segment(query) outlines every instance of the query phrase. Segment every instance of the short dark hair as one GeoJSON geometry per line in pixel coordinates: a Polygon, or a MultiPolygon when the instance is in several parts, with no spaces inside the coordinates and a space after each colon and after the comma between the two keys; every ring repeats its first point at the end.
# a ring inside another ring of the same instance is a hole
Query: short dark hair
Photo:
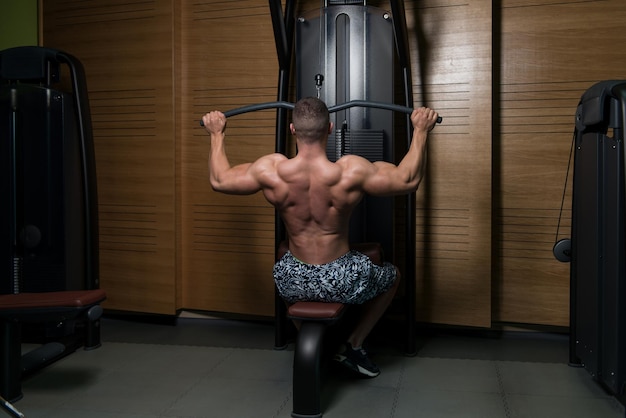
{"type": "Polygon", "coordinates": [[[298,101],[293,108],[292,120],[297,137],[304,142],[311,142],[325,138],[328,134],[328,129],[330,121],[328,108],[324,102],[314,97],[306,97],[298,101]]]}

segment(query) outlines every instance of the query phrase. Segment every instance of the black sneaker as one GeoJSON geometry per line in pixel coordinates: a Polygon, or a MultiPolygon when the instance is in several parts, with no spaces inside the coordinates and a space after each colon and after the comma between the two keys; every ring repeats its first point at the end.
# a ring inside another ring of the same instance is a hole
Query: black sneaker
{"type": "Polygon", "coordinates": [[[380,371],[376,365],[369,359],[364,349],[354,350],[348,342],[341,347],[339,352],[334,356],[334,360],[353,371],[367,377],[375,377],[379,375],[380,371]]]}

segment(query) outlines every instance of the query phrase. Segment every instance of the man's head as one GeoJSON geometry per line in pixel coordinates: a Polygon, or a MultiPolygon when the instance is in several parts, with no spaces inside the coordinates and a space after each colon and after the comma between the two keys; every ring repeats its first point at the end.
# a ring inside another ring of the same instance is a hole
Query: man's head
{"type": "Polygon", "coordinates": [[[329,133],[331,128],[328,109],[324,102],[314,97],[308,97],[300,100],[295,104],[292,115],[292,122],[291,127],[292,133],[296,135],[299,140],[304,143],[310,143],[326,139],[329,133]]]}

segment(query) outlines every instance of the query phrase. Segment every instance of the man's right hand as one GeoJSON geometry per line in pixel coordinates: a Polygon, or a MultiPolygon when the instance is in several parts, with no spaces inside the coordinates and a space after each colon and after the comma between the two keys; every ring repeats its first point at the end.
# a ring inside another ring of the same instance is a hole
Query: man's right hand
{"type": "Polygon", "coordinates": [[[411,115],[411,120],[414,130],[420,130],[426,132],[431,131],[437,122],[438,114],[433,110],[425,107],[421,107],[414,110],[411,115]]]}
{"type": "Polygon", "coordinates": [[[204,115],[202,119],[205,129],[209,134],[213,134],[224,133],[226,126],[226,117],[222,112],[218,111],[213,111],[204,115]]]}

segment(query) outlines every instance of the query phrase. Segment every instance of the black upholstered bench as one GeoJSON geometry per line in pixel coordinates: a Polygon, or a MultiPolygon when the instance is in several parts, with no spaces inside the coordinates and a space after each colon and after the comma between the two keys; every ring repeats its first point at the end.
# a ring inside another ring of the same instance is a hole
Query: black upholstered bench
{"type": "MultiPolygon", "coordinates": [[[[320,401],[321,389],[321,364],[324,336],[328,327],[339,320],[347,308],[346,304],[323,302],[301,301],[288,306],[287,317],[301,322],[296,342],[294,355],[292,388],[293,394],[293,403],[292,418],[305,418],[322,417],[320,401]]],[[[351,245],[351,249],[365,253],[375,264],[382,264],[383,256],[382,246],[378,243],[363,243],[351,245]]],[[[288,243],[282,242],[279,246],[277,253],[277,259],[281,258],[288,249],[288,243]]]]}
{"type": "Polygon", "coordinates": [[[56,357],[61,356],[67,348],[59,342],[49,343],[22,356],[21,351],[21,323],[38,323],[54,321],[84,320],[86,326],[83,344],[85,349],[93,349],[100,346],[100,339],[99,320],[102,314],[100,303],[106,299],[106,293],[100,289],[88,290],[33,293],[6,294],[0,295],[0,331],[1,335],[0,352],[0,396],[11,402],[22,398],[21,379],[24,372],[32,370],[56,357]]]}

